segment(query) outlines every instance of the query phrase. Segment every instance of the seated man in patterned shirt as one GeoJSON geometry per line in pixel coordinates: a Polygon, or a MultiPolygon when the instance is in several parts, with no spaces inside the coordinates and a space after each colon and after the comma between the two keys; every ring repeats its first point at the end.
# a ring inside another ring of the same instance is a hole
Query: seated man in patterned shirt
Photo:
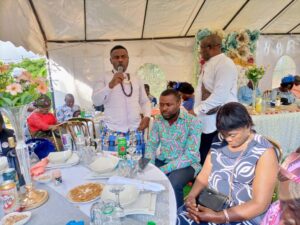
{"type": "Polygon", "coordinates": [[[75,116],[78,111],[80,112],[80,108],[79,106],[74,104],[74,96],[71,94],[66,94],[65,99],[65,104],[57,109],[57,118],[59,122],[63,122],[69,120],[70,118],[77,117],[75,116]]]}
{"type": "Polygon", "coordinates": [[[183,204],[183,187],[198,174],[201,168],[199,161],[200,155],[198,150],[200,145],[201,130],[202,124],[197,118],[180,109],[181,102],[181,98],[178,92],[172,89],[167,89],[161,93],[159,101],[159,106],[161,114],[154,123],[150,135],[150,139],[147,144],[146,151],[146,157],[151,159],[151,162],[161,169],[168,177],[174,189],[178,208],[183,204]],[[160,152],[157,151],[160,145],[160,152]]]}

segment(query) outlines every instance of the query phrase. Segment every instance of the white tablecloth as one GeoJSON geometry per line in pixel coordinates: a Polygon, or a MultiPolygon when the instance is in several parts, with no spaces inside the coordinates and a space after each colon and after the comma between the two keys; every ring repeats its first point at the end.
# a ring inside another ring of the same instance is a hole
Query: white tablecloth
{"type": "MultiPolygon", "coordinates": [[[[63,180],[64,182],[59,186],[54,186],[53,182],[48,185],[63,196],[67,196],[68,191],[74,187],[87,182],[91,182],[91,180],[86,180],[85,177],[87,177],[90,172],[88,169],[80,165],[78,165],[73,167],[61,169],[63,180]]],[[[169,217],[170,225],[176,225],[176,212],[177,214],[176,201],[174,191],[167,177],[158,168],[151,164],[149,164],[146,168],[143,173],[138,175],[135,179],[139,179],[147,181],[147,180],[152,181],[167,181],[168,185],[169,195],[169,217]]],[[[89,217],[90,209],[92,203],[87,204],[76,204],[81,211],[89,217]]],[[[105,179],[98,182],[103,182],[105,183],[105,179]]],[[[163,210],[157,208],[155,210],[163,210]]]]}
{"type": "Polygon", "coordinates": [[[300,112],[294,112],[292,113],[286,113],[266,115],[252,115],[253,121],[255,125],[254,129],[260,134],[265,135],[263,136],[269,137],[278,142],[279,142],[283,150],[283,155],[285,156],[289,153],[296,150],[300,145],[300,112]]]}

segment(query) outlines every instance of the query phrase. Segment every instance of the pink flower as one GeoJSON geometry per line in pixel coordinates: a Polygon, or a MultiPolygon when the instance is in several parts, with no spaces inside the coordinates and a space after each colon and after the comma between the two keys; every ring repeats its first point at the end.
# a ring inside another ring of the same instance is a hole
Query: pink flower
{"type": "Polygon", "coordinates": [[[38,92],[42,94],[46,94],[48,90],[48,88],[46,84],[47,83],[42,82],[41,81],[37,87],[38,92]]]}
{"type": "Polygon", "coordinates": [[[37,78],[35,78],[35,79],[31,81],[34,83],[38,85],[43,84],[45,84],[45,79],[40,77],[37,78]]]}
{"type": "Polygon", "coordinates": [[[3,73],[9,70],[9,65],[4,65],[6,64],[0,66],[0,73],[3,73]]]}
{"type": "Polygon", "coordinates": [[[6,92],[8,92],[12,95],[14,95],[12,96],[19,94],[17,93],[22,93],[22,86],[20,84],[16,83],[13,83],[9,85],[6,87],[6,92]]]}
{"type": "Polygon", "coordinates": [[[23,80],[24,81],[31,81],[32,80],[32,76],[29,72],[25,71],[23,71],[19,77],[16,79],[19,81],[23,80]]]}

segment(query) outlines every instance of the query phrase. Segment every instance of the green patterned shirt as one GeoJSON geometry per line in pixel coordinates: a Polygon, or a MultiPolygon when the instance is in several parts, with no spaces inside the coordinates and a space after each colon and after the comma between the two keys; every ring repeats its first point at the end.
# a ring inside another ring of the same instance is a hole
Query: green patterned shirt
{"type": "Polygon", "coordinates": [[[189,166],[193,167],[195,171],[195,176],[198,174],[201,168],[200,161],[200,155],[199,151],[200,141],[202,129],[202,124],[197,117],[195,117],[182,110],[181,110],[177,120],[171,125],[160,115],[154,122],[153,127],[150,133],[150,139],[147,144],[146,151],[146,157],[151,159],[151,162],[154,164],[156,158],[165,162],[167,164],[159,168],[166,174],[178,169],[185,168],[189,166]],[[160,145],[160,152],[158,156],[156,156],[157,150],[160,145]]]}

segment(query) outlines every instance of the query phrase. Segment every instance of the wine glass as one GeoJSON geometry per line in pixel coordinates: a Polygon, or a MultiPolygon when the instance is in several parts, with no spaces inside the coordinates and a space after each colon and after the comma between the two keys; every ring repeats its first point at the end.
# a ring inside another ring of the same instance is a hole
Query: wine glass
{"type": "Polygon", "coordinates": [[[117,200],[116,207],[116,211],[120,214],[122,214],[124,209],[121,205],[120,200],[120,192],[124,191],[125,187],[122,185],[112,185],[110,189],[110,192],[114,193],[116,196],[116,202],[117,200]]]}
{"type": "Polygon", "coordinates": [[[95,203],[94,203],[90,209],[90,217],[91,225],[113,225],[120,224],[120,219],[116,214],[116,205],[115,201],[109,200],[103,201],[101,200],[95,203]]]}

